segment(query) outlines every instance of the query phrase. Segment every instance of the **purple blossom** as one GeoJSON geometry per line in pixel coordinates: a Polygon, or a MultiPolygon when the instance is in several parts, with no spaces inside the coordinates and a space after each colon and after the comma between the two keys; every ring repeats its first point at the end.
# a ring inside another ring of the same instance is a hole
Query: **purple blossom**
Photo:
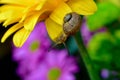
{"type": "Polygon", "coordinates": [[[45,30],[45,25],[42,21],[42,23],[38,23],[35,27],[34,31],[32,32],[30,36],[22,47],[20,48],[13,47],[13,60],[19,62],[19,67],[17,69],[17,73],[21,78],[23,80],[75,80],[75,78],[73,74],[78,71],[78,66],[77,66],[75,58],[68,56],[68,54],[66,50],[51,50],[49,53],[48,50],[49,49],[51,44],[49,39],[47,35],[46,28],[45,30]]]}
{"type": "Polygon", "coordinates": [[[47,32],[45,28],[45,24],[42,22],[40,23],[38,23],[35,27],[35,28],[27,40],[24,45],[20,48],[13,47],[13,59],[14,61],[18,61],[19,63],[19,67],[17,71],[19,75],[23,77],[29,73],[36,68],[38,64],[46,54],[46,52],[50,46],[50,44],[51,44],[49,39],[47,35],[47,32]]]}
{"type": "Polygon", "coordinates": [[[101,76],[103,79],[107,79],[111,78],[113,80],[119,80],[118,76],[119,74],[117,71],[113,70],[106,69],[102,69],[101,72],[101,76]]]}
{"type": "Polygon", "coordinates": [[[73,74],[74,73],[78,71],[78,65],[77,67],[75,58],[68,56],[67,51],[63,50],[59,51],[60,50],[53,50],[51,51],[47,54],[45,58],[39,65],[39,67],[26,77],[25,76],[25,80],[75,80],[75,78],[73,74]]]}
{"type": "Polygon", "coordinates": [[[83,38],[84,44],[86,44],[87,46],[87,44],[91,38],[93,36],[94,32],[90,32],[90,31],[87,26],[86,22],[85,20],[82,24],[81,29],[81,33],[83,38]]]}
{"type": "Polygon", "coordinates": [[[107,79],[109,76],[109,71],[106,69],[102,69],[101,74],[102,78],[107,79]]]}

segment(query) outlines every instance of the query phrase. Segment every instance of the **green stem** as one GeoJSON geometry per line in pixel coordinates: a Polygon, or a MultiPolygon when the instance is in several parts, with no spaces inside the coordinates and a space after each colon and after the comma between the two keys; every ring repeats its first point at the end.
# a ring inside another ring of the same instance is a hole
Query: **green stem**
{"type": "Polygon", "coordinates": [[[80,32],[77,32],[74,36],[75,39],[78,46],[80,55],[84,63],[87,70],[88,74],[90,78],[90,80],[100,80],[99,76],[95,70],[95,69],[91,60],[85,47],[83,43],[83,42],[80,32]]]}

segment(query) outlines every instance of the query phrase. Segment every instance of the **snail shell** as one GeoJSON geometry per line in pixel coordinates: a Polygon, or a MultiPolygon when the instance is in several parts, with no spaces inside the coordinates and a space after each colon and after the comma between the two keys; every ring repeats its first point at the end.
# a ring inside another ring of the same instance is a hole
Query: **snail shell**
{"type": "MultiPolygon", "coordinates": [[[[65,43],[64,43],[68,37],[69,36],[75,34],[79,29],[81,25],[82,19],[81,18],[77,13],[73,12],[68,14],[64,17],[63,30],[63,31],[60,35],[60,36],[55,39],[56,43],[56,44],[52,46],[53,47],[48,50],[49,52],[50,50],[51,49],[55,46],[62,43],[66,46],[65,43]]],[[[66,48],[67,48],[68,47],[66,47],[66,48]]]]}
{"type": "Polygon", "coordinates": [[[80,15],[74,12],[68,14],[64,17],[63,30],[63,31],[60,36],[55,39],[55,40],[57,43],[58,44],[64,43],[68,37],[69,36],[74,34],[79,30],[81,23],[82,20],[81,19],[80,15]]]}
{"type": "Polygon", "coordinates": [[[70,35],[72,35],[76,33],[79,29],[82,21],[80,15],[74,12],[67,14],[64,18],[63,29],[64,33],[69,36],[70,35]]]}

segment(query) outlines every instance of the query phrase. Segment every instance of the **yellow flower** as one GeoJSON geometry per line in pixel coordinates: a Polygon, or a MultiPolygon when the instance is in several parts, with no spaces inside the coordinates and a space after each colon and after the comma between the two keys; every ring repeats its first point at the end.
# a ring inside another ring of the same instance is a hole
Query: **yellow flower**
{"type": "Polygon", "coordinates": [[[32,31],[34,28],[37,22],[43,21],[44,19],[48,33],[51,39],[54,41],[61,35],[62,30],[63,18],[66,14],[71,12],[75,12],[82,15],[89,15],[94,13],[97,9],[96,5],[93,0],[0,0],[0,4],[5,4],[0,7],[0,23],[4,22],[3,23],[3,26],[7,27],[9,25],[15,23],[4,35],[1,40],[1,42],[4,42],[8,36],[9,37],[11,34],[15,33],[13,37],[13,41],[14,43],[17,47],[21,47],[29,36],[32,31]]]}

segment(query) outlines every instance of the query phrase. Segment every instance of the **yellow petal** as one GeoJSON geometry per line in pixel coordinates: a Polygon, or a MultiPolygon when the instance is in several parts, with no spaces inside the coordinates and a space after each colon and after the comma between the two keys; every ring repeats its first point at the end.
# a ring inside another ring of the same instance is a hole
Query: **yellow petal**
{"type": "Polygon", "coordinates": [[[43,21],[48,18],[51,12],[50,10],[45,10],[47,11],[43,10],[45,11],[40,15],[38,22],[43,21]]]}
{"type": "Polygon", "coordinates": [[[19,21],[20,19],[20,15],[19,17],[15,16],[12,16],[6,20],[3,24],[4,27],[5,25],[5,27],[11,24],[19,21]]]}
{"type": "Polygon", "coordinates": [[[74,12],[76,12],[83,15],[89,15],[94,13],[97,9],[97,7],[94,1],[92,0],[69,0],[68,3],[68,4],[71,8],[73,11],[74,12]]]}
{"type": "Polygon", "coordinates": [[[31,32],[32,31],[25,30],[27,29],[22,28],[22,29],[15,33],[14,37],[13,38],[13,43],[14,43],[16,47],[21,47],[25,42],[29,36],[31,32]]]}
{"type": "Polygon", "coordinates": [[[56,40],[61,34],[63,30],[61,25],[58,24],[53,21],[49,18],[45,21],[45,22],[47,30],[48,33],[51,39],[56,42],[56,40]]]}
{"type": "Polygon", "coordinates": [[[72,12],[71,8],[65,3],[64,2],[62,3],[51,13],[50,18],[57,23],[61,25],[63,25],[63,19],[66,14],[72,12]]]}
{"type": "Polygon", "coordinates": [[[46,9],[51,9],[54,10],[60,3],[61,5],[61,2],[65,1],[63,0],[47,0],[45,4],[44,5],[44,9],[48,8],[46,9]]]}
{"type": "Polygon", "coordinates": [[[6,4],[14,4],[19,5],[28,6],[32,5],[36,3],[38,3],[39,0],[0,0],[1,5],[2,4],[6,3],[4,4],[8,3],[6,4]]]}
{"type": "Polygon", "coordinates": [[[24,27],[27,31],[28,30],[32,31],[34,29],[35,25],[36,24],[38,19],[40,15],[41,14],[37,12],[32,15],[27,17],[24,23],[24,27]]]}
{"type": "Polygon", "coordinates": [[[25,18],[31,15],[35,15],[32,13],[35,13],[35,11],[41,10],[46,1],[47,0],[40,0],[42,1],[38,1],[40,2],[32,6],[27,6],[29,7],[25,8],[24,13],[21,20],[18,22],[22,22],[26,19],[25,18]]]}
{"type": "Polygon", "coordinates": [[[22,27],[23,24],[21,23],[19,23],[13,26],[9,29],[7,31],[4,35],[1,40],[1,42],[4,42],[9,36],[22,27]]]}
{"type": "Polygon", "coordinates": [[[40,0],[35,9],[36,10],[40,10],[46,2],[48,0],[40,0]]]}
{"type": "Polygon", "coordinates": [[[10,14],[11,16],[11,12],[9,11],[7,11],[3,13],[0,13],[0,23],[6,20],[9,16],[10,14]]]}
{"type": "Polygon", "coordinates": [[[24,8],[19,6],[13,5],[3,5],[5,6],[1,6],[0,9],[0,22],[1,22],[5,21],[3,25],[6,26],[8,25],[19,21],[23,13],[22,13],[24,9],[24,8]]]}

